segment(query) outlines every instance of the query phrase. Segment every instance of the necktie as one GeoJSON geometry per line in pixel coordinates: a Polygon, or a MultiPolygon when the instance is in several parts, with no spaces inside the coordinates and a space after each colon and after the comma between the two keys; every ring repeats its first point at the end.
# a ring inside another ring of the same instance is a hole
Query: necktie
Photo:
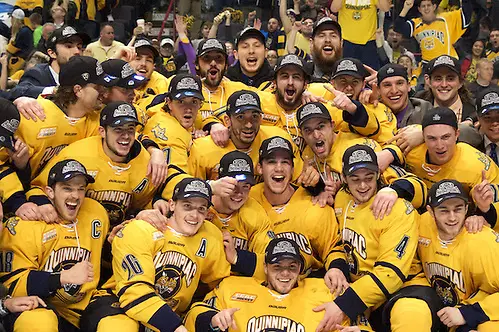
{"type": "Polygon", "coordinates": [[[496,163],[496,166],[498,163],[498,158],[496,150],[497,145],[495,143],[491,143],[490,146],[490,156],[492,160],[496,163]]]}

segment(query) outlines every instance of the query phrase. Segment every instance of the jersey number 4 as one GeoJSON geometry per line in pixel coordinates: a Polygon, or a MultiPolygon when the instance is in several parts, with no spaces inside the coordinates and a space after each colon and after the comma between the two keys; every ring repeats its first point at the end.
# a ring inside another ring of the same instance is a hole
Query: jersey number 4
{"type": "Polygon", "coordinates": [[[406,248],[409,240],[409,236],[405,235],[404,235],[400,242],[397,245],[394,250],[397,254],[397,258],[400,259],[403,257],[406,252],[406,248]]]}

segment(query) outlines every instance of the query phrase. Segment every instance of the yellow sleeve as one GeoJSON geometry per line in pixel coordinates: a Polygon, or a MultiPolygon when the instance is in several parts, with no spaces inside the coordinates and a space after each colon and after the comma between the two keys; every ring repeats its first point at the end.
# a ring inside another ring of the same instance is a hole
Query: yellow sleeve
{"type": "Polygon", "coordinates": [[[382,175],[386,183],[397,192],[399,198],[402,198],[412,203],[413,206],[417,209],[426,205],[428,188],[424,182],[416,176],[408,172],[404,169],[398,166],[390,165],[383,173],[382,175]]]}
{"type": "Polygon", "coordinates": [[[270,220],[265,210],[257,202],[253,207],[253,208],[249,217],[252,219],[254,226],[252,229],[247,229],[249,246],[248,247],[249,251],[256,253],[264,254],[267,246],[271,239],[269,235],[270,227],[270,220]]]}
{"type": "Polygon", "coordinates": [[[202,166],[203,155],[209,151],[201,151],[197,142],[197,140],[194,140],[188,159],[188,173],[194,177],[199,178],[205,180],[207,179],[207,175],[206,170],[202,166]]]}
{"type": "Polygon", "coordinates": [[[4,205],[4,209],[10,211],[14,213],[25,201],[25,195],[23,186],[18,176],[13,167],[8,164],[3,164],[5,165],[0,165],[0,197],[1,201],[4,205]]]}
{"type": "Polygon", "coordinates": [[[187,178],[191,178],[192,176],[184,172],[180,169],[178,168],[174,165],[169,165],[168,170],[167,178],[164,185],[163,189],[161,193],[161,198],[168,201],[168,200],[172,198],[174,189],[175,187],[182,179],[187,178]]]}
{"type": "Polygon", "coordinates": [[[330,264],[337,259],[342,259],[344,255],[343,251],[337,250],[337,246],[341,241],[338,223],[333,208],[328,206],[319,209],[322,214],[314,220],[320,220],[321,222],[315,224],[321,227],[316,227],[313,238],[311,238],[311,244],[314,249],[319,255],[326,269],[329,269],[330,264]]]}
{"type": "Polygon", "coordinates": [[[379,253],[373,268],[372,272],[358,279],[339,297],[335,301],[345,314],[352,320],[367,309],[385,301],[396,291],[401,288],[409,273],[416,250],[418,242],[418,220],[419,216],[409,203],[399,200],[396,210],[391,213],[388,220],[384,219],[381,221],[385,226],[381,231],[379,238],[379,253]]]}
{"type": "Polygon", "coordinates": [[[112,263],[115,281],[116,281],[116,294],[119,299],[120,305],[129,317],[139,322],[151,325],[159,329],[164,328],[172,329],[172,326],[179,326],[180,319],[156,293],[155,288],[155,270],[153,260],[155,241],[163,241],[163,239],[154,239],[155,229],[147,223],[141,220],[134,220],[125,227],[114,239],[112,245],[113,258],[112,263]],[[161,319],[158,317],[162,315],[166,316],[161,319]],[[166,321],[171,319],[171,323],[166,321]]]}
{"type": "Polygon", "coordinates": [[[230,276],[231,267],[225,258],[225,252],[223,242],[223,236],[220,230],[214,225],[210,223],[209,226],[207,223],[207,229],[213,229],[212,235],[213,233],[212,245],[209,245],[211,249],[207,255],[207,258],[210,258],[211,262],[207,264],[207,269],[202,271],[200,278],[204,283],[213,285],[217,283],[224,278],[230,276]]]}

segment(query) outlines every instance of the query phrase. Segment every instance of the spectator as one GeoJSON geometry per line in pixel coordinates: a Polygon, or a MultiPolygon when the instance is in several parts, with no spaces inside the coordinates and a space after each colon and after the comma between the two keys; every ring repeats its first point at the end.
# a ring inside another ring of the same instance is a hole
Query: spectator
{"type": "Polygon", "coordinates": [[[408,54],[413,54],[409,52],[398,57],[397,64],[399,64],[405,67],[406,68],[410,86],[414,90],[416,90],[419,75],[417,75],[415,67],[415,59],[408,54]]]}
{"type": "Polygon", "coordinates": [[[276,50],[277,52],[278,37],[280,33],[280,28],[279,21],[275,18],[270,18],[267,24],[267,31],[262,31],[262,32],[266,38],[266,44],[267,49],[272,50],[276,50]]]}
{"type": "Polygon", "coordinates": [[[64,2],[60,5],[58,0],[55,0],[51,9],[51,16],[56,29],[61,28],[65,23],[66,14],[68,10],[67,8],[67,4],[68,3],[64,2]]]}
{"type": "Polygon", "coordinates": [[[42,28],[43,30],[42,23],[42,16],[38,13],[34,13],[30,15],[29,19],[31,26],[33,30],[33,47],[37,47],[38,43],[41,38],[42,34],[42,28]]]}
{"type": "Polygon", "coordinates": [[[447,54],[453,57],[457,57],[456,51],[452,45],[462,36],[471,22],[472,8],[469,0],[463,0],[462,5],[460,9],[444,13],[437,15],[436,11],[437,7],[435,0],[422,0],[418,7],[421,17],[409,20],[406,19],[407,14],[414,4],[414,0],[405,0],[403,8],[395,22],[395,30],[401,33],[404,37],[408,38],[415,37],[420,46],[422,59],[425,64],[431,60],[441,55],[447,54]]]}
{"type": "Polygon", "coordinates": [[[471,54],[467,55],[463,60],[461,66],[461,76],[469,83],[473,83],[477,78],[477,65],[480,59],[485,56],[485,41],[479,39],[474,42],[472,47],[471,54]]]}
{"type": "MultiPolygon", "coordinates": [[[[202,24],[201,13],[201,0],[179,0],[177,3],[178,14],[182,16],[191,15],[194,17],[194,21],[192,25],[190,30],[191,36],[200,32],[205,28],[206,24],[202,24]]],[[[198,45],[200,41],[199,41],[194,44],[194,40],[192,40],[194,48],[197,49],[198,45]]],[[[208,26],[205,39],[207,38],[210,26],[208,26]]]]}
{"type": "MultiPolygon", "coordinates": [[[[309,19],[305,21],[307,21],[307,25],[302,28],[296,35],[294,45],[290,45],[296,47],[300,50],[304,52],[304,54],[310,54],[310,39],[312,34],[313,26],[313,21],[309,19]]],[[[290,19],[286,13],[287,8],[286,5],[286,1],[280,1],[280,5],[279,10],[282,23],[283,29],[286,35],[290,34],[295,23],[290,19]]],[[[286,41],[283,37],[284,44],[282,45],[280,39],[278,42],[278,55],[281,56],[286,54],[285,50],[284,53],[279,52],[280,48],[286,49],[286,41]]],[[[299,11],[299,0],[294,0],[295,11],[299,11]]]]}
{"type": "Polygon", "coordinates": [[[46,45],[48,38],[50,35],[55,29],[55,25],[52,23],[48,22],[43,25],[42,30],[42,34],[37,46],[36,47],[37,50],[43,53],[48,54],[46,45]]]}
{"type": "Polygon", "coordinates": [[[226,41],[228,42],[225,42],[226,50],[228,55],[228,59],[227,59],[229,67],[230,66],[232,66],[236,61],[234,54],[234,45],[232,42],[226,41]]]}
{"type": "Polygon", "coordinates": [[[476,101],[478,112],[478,121],[480,125],[480,130],[475,130],[475,138],[478,142],[476,148],[482,152],[487,154],[497,165],[498,163],[498,156],[497,147],[499,144],[499,132],[497,129],[499,122],[499,89],[496,85],[485,89],[476,95],[477,99],[476,101]]]}
{"type": "Polygon", "coordinates": [[[334,63],[342,57],[342,33],[341,26],[335,21],[329,17],[325,17],[317,22],[312,34],[311,46],[312,56],[314,60],[313,79],[325,81],[329,82],[332,78],[334,63]]]}
{"type": "MultiPolygon", "coordinates": [[[[391,50],[390,62],[396,63],[399,57],[404,54],[409,53],[414,57],[414,55],[404,47],[402,45],[404,38],[402,34],[396,31],[392,25],[388,30],[387,40],[385,41],[385,45],[388,45],[391,50]]],[[[387,50],[386,46],[384,50],[387,50]]]]}
{"type": "Polygon", "coordinates": [[[199,32],[200,38],[195,39],[191,41],[193,46],[195,50],[197,50],[200,42],[209,38],[209,35],[212,24],[211,22],[205,22],[199,30],[199,32]]]}
{"type": "Polygon", "coordinates": [[[375,34],[377,27],[377,9],[386,12],[390,11],[391,4],[389,0],[370,0],[362,2],[358,2],[355,0],[332,0],[330,8],[332,12],[338,12],[338,21],[344,32],[343,41],[344,57],[352,57],[361,60],[364,64],[376,69],[380,68],[378,57],[373,56],[376,52],[375,34]]]}
{"type": "Polygon", "coordinates": [[[486,53],[487,58],[495,62],[496,57],[499,55],[499,27],[493,27],[491,31],[490,30],[489,41],[489,45],[487,50],[486,53]]]}
{"type": "Polygon", "coordinates": [[[25,18],[23,10],[18,8],[13,11],[11,15],[11,21],[12,25],[11,30],[11,37],[8,45],[7,46],[7,51],[10,55],[9,64],[9,76],[13,74],[23,67],[26,59],[33,48],[33,31],[29,27],[24,25],[24,18],[25,18]]]}
{"type": "Polygon", "coordinates": [[[111,58],[114,56],[118,49],[124,46],[121,42],[114,40],[115,36],[114,32],[114,28],[108,23],[102,23],[100,33],[100,38],[96,41],[89,44],[85,50],[85,55],[90,56],[96,58],[100,63],[111,58]]]}
{"type": "Polygon", "coordinates": [[[44,1],[42,0],[16,0],[15,2],[14,9],[18,8],[22,9],[24,13],[28,16],[29,16],[33,13],[43,14],[42,13],[42,9],[44,5],[44,1]]]}
{"type": "Polygon", "coordinates": [[[236,54],[238,61],[231,67],[227,71],[226,75],[230,80],[245,83],[246,85],[254,87],[261,90],[264,90],[270,87],[274,74],[273,70],[265,57],[265,39],[262,33],[258,30],[251,27],[246,27],[240,34],[236,41],[236,54]]]}
{"type": "Polygon", "coordinates": [[[174,48],[174,43],[172,39],[168,38],[164,38],[160,44],[160,61],[159,72],[168,78],[178,73],[178,70],[186,63],[187,59],[185,54],[179,54],[175,55],[174,48]]]}
{"type": "Polygon", "coordinates": [[[475,81],[467,85],[467,87],[474,99],[482,91],[490,86],[493,74],[493,64],[491,60],[483,58],[478,61],[476,69],[477,77],[475,81]]]}
{"type": "Polygon", "coordinates": [[[269,63],[272,68],[275,68],[276,64],[277,64],[278,56],[276,51],[274,50],[268,50],[266,59],[267,59],[269,63]]]}
{"type": "Polygon", "coordinates": [[[20,70],[13,74],[9,79],[7,83],[8,87],[11,88],[15,86],[19,83],[19,81],[24,74],[25,72],[34,67],[38,64],[47,63],[50,61],[50,57],[47,55],[43,53],[38,51],[34,51],[28,58],[23,69],[20,70]]]}
{"type": "Polygon", "coordinates": [[[318,6],[316,6],[315,1],[316,0],[305,0],[305,4],[304,5],[300,7],[300,13],[302,18],[304,19],[309,18],[313,21],[317,20],[318,10],[318,6]]]}

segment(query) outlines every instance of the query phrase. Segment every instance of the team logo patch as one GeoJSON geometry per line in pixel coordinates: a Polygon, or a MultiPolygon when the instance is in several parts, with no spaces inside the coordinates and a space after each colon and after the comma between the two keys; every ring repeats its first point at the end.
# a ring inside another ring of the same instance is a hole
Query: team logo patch
{"type": "Polygon", "coordinates": [[[322,114],[321,108],[316,105],[312,104],[308,104],[304,106],[300,115],[301,115],[300,120],[301,120],[308,116],[312,114],[322,114]]]}
{"type": "Polygon", "coordinates": [[[283,66],[289,64],[293,64],[302,67],[302,63],[300,59],[297,55],[293,54],[289,54],[284,57],[280,65],[283,66]]]}
{"type": "Polygon", "coordinates": [[[121,77],[124,78],[128,77],[134,74],[135,72],[134,70],[129,63],[126,63],[122,68],[121,73],[121,77]]]}
{"type": "Polygon", "coordinates": [[[484,168],[487,172],[490,169],[491,161],[484,153],[478,151],[476,152],[478,155],[478,160],[483,163],[485,167],[484,168]]]}
{"type": "Polygon", "coordinates": [[[228,170],[228,172],[251,172],[251,168],[247,161],[243,159],[236,159],[229,165],[228,170]]]}
{"type": "Polygon", "coordinates": [[[283,138],[279,137],[274,137],[276,138],[272,138],[267,147],[267,151],[269,151],[276,148],[280,148],[288,150],[290,150],[290,149],[287,143],[283,138]]]}
{"type": "Polygon", "coordinates": [[[2,127],[7,130],[11,132],[11,133],[15,133],[19,125],[19,121],[16,119],[10,119],[12,120],[7,120],[2,123],[1,126],[2,127]]]}
{"type": "Polygon", "coordinates": [[[199,192],[207,196],[209,196],[209,191],[205,182],[197,180],[195,180],[188,184],[187,184],[185,188],[185,192],[199,192]]]}
{"type": "Polygon", "coordinates": [[[448,65],[453,67],[454,65],[454,63],[450,57],[446,55],[444,55],[437,58],[434,63],[434,68],[439,65],[448,65]]]}
{"type": "Polygon", "coordinates": [[[408,215],[414,211],[414,207],[413,207],[412,203],[404,199],[405,200],[403,200],[406,207],[406,209],[405,213],[408,215]]]}
{"type": "Polygon", "coordinates": [[[195,79],[191,77],[183,77],[177,84],[177,90],[200,90],[200,89],[195,79]]]}
{"type": "Polygon", "coordinates": [[[154,135],[155,137],[164,141],[168,141],[168,137],[166,135],[166,128],[162,128],[158,123],[157,125],[153,127],[151,131],[154,135]]]}
{"type": "Polygon", "coordinates": [[[449,306],[453,307],[459,303],[459,298],[454,286],[449,280],[440,276],[432,276],[430,283],[432,287],[440,298],[445,306],[449,306]]]}
{"type": "Polygon", "coordinates": [[[431,241],[430,239],[423,237],[419,237],[418,242],[421,245],[425,247],[428,247],[430,245],[431,241]]]}
{"type": "Polygon", "coordinates": [[[203,51],[207,49],[214,48],[218,49],[223,50],[223,46],[222,45],[218,40],[214,39],[208,39],[203,46],[202,51],[203,49],[203,51]]]}
{"type": "Polygon", "coordinates": [[[249,303],[252,303],[256,301],[257,295],[241,293],[237,292],[231,296],[231,300],[249,303]]]}
{"type": "Polygon", "coordinates": [[[482,108],[491,104],[499,104],[499,95],[495,92],[489,92],[491,93],[488,93],[482,98],[481,103],[482,108]]]}
{"type": "Polygon", "coordinates": [[[82,164],[76,161],[69,161],[62,169],[62,173],[64,174],[72,172],[77,172],[81,173],[86,174],[85,168],[84,168],[82,164]]]}
{"type": "Polygon", "coordinates": [[[115,109],[113,113],[113,117],[131,117],[136,119],[137,118],[136,114],[131,105],[127,104],[121,104],[115,109]]]}
{"type": "Polygon", "coordinates": [[[160,239],[164,238],[164,234],[162,232],[158,231],[157,231],[152,234],[153,241],[156,241],[160,239]]]}
{"type": "Polygon", "coordinates": [[[432,121],[440,121],[441,118],[439,114],[435,114],[432,119],[434,120],[432,121]]]}
{"type": "Polygon", "coordinates": [[[387,69],[387,74],[391,74],[394,73],[394,69],[390,67],[390,68],[387,69]]]}
{"type": "Polygon", "coordinates": [[[349,158],[349,164],[352,164],[362,162],[373,162],[373,160],[371,156],[364,150],[357,150],[356,152],[355,150],[349,158]]]}
{"type": "Polygon", "coordinates": [[[82,75],[81,73],[82,78],[86,81],[88,81],[88,80],[90,76],[90,74],[88,73],[83,73],[82,75]]]}
{"type": "Polygon", "coordinates": [[[247,93],[240,95],[236,101],[235,104],[236,107],[243,106],[251,105],[254,106],[259,106],[257,99],[251,94],[247,93]]]}
{"type": "Polygon", "coordinates": [[[182,271],[178,267],[171,265],[167,265],[157,269],[155,279],[155,286],[156,292],[162,299],[166,301],[173,310],[178,303],[178,300],[173,298],[179,291],[182,285],[182,271]]]}
{"type": "Polygon", "coordinates": [[[62,36],[64,37],[68,37],[68,36],[77,34],[76,30],[72,27],[70,26],[68,26],[64,28],[62,32],[62,36]]]}
{"type": "Polygon", "coordinates": [[[37,135],[37,139],[43,138],[50,137],[55,135],[57,130],[57,127],[51,127],[47,128],[41,128],[38,134],[37,135]]]}
{"type": "Polygon", "coordinates": [[[17,225],[19,221],[19,218],[17,217],[12,217],[11,219],[10,217],[6,223],[6,227],[8,230],[12,235],[16,235],[16,231],[15,228],[17,225]]]}

